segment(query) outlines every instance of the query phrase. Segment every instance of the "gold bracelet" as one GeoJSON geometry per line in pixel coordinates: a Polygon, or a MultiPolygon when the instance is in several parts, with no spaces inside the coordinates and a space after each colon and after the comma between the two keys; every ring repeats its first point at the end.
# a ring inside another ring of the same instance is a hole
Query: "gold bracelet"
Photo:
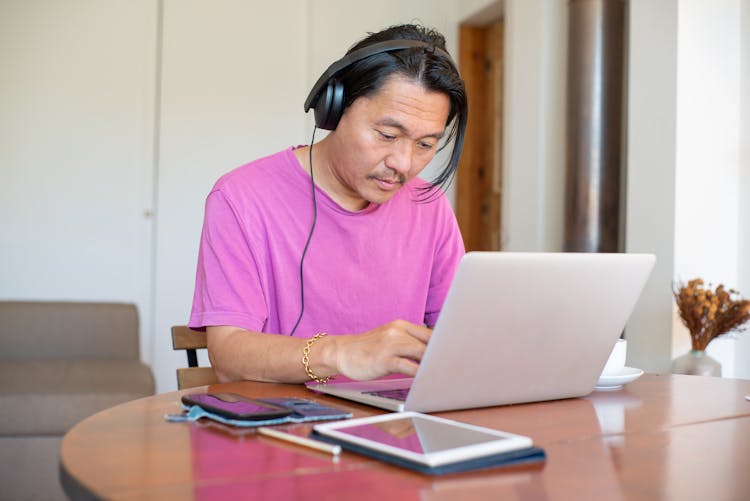
{"type": "Polygon", "coordinates": [[[309,365],[309,357],[312,345],[318,340],[322,338],[328,334],[326,333],[317,333],[311,338],[307,340],[306,345],[303,349],[302,363],[304,367],[306,373],[310,379],[320,384],[324,384],[328,382],[331,378],[331,376],[321,378],[314,374],[309,365]]]}

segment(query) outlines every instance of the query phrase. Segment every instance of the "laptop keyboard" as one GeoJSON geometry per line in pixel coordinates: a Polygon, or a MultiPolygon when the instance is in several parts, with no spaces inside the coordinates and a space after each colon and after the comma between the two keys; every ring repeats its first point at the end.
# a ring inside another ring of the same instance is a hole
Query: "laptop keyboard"
{"type": "Polygon", "coordinates": [[[390,399],[401,401],[405,401],[409,391],[409,388],[395,388],[397,389],[377,390],[373,391],[365,392],[367,394],[390,399]]]}

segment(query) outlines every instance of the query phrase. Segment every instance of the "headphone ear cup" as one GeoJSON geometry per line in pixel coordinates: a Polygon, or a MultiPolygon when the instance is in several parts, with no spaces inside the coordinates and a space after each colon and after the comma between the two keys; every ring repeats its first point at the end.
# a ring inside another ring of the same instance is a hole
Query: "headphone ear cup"
{"type": "Polygon", "coordinates": [[[326,130],[334,130],[337,126],[340,119],[343,113],[344,101],[344,89],[342,83],[335,79],[331,79],[315,105],[314,110],[315,122],[317,127],[326,130]]]}

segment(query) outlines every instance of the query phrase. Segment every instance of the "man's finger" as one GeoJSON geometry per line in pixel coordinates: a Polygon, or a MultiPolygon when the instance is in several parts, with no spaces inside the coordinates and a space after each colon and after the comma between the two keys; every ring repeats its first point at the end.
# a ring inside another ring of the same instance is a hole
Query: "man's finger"
{"type": "Polygon", "coordinates": [[[414,324],[409,324],[407,328],[407,332],[414,337],[426,344],[429,340],[433,330],[427,327],[414,324]]]}

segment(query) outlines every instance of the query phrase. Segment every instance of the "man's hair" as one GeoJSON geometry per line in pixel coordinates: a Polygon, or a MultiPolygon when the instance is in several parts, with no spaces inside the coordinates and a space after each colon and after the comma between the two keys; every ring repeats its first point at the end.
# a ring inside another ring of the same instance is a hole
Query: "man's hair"
{"type": "Polygon", "coordinates": [[[450,106],[446,127],[450,126],[445,142],[441,149],[452,142],[453,146],[449,161],[430,183],[428,191],[436,187],[445,187],[451,182],[457,167],[462,148],[468,117],[468,105],[464,83],[455,64],[447,54],[444,37],[436,31],[419,25],[408,24],[393,26],[376,33],[372,33],[349,49],[347,54],[380,42],[403,39],[426,42],[430,47],[408,48],[379,53],[356,62],[347,67],[338,77],[344,88],[344,110],[360,97],[373,95],[379,91],[389,77],[394,74],[399,74],[420,84],[427,90],[444,94],[449,98],[450,106]],[[433,46],[446,52],[434,51],[433,46]]]}

